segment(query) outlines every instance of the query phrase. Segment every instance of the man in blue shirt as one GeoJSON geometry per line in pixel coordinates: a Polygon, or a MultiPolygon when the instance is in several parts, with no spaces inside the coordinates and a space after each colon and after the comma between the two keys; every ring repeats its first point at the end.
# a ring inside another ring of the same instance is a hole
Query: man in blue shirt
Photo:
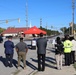
{"type": "Polygon", "coordinates": [[[8,40],[4,42],[5,53],[6,59],[6,67],[9,66],[9,67],[13,67],[12,64],[13,60],[14,48],[14,43],[12,41],[12,36],[8,36],[8,40]],[[10,62],[11,63],[8,62],[9,60],[10,62]]]}

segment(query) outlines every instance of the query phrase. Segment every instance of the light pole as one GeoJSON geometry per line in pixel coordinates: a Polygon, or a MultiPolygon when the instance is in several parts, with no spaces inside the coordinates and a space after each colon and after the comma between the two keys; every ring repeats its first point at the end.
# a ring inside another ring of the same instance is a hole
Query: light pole
{"type": "Polygon", "coordinates": [[[20,18],[15,18],[17,19],[12,19],[0,20],[0,24],[4,23],[8,24],[8,23],[13,21],[18,20],[19,24],[20,22],[20,18]]]}
{"type": "Polygon", "coordinates": [[[75,4],[74,0],[72,0],[72,35],[74,35],[74,14],[75,4]]]}
{"type": "MultiPolygon", "coordinates": [[[[47,29],[47,22],[46,24],[46,31],[47,29]]],[[[46,34],[46,40],[47,38],[47,32],[46,34]]]]}

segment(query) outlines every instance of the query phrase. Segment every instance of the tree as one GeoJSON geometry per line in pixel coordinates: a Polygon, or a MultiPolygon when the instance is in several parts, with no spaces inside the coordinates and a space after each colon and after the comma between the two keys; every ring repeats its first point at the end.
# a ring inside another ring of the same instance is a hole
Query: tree
{"type": "Polygon", "coordinates": [[[71,34],[71,27],[65,28],[67,27],[63,27],[59,29],[65,34],[71,34]]]}
{"type": "Polygon", "coordinates": [[[0,27],[0,33],[2,33],[5,29],[0,27]]]}
{"type": "Polygon", "coordinates": [[[46,29],[41,26],[40,25],[40,29],[46,31],[47,33],[47,35],[54,35],[59,34],[59,32],[55,30],[46,29]]]}

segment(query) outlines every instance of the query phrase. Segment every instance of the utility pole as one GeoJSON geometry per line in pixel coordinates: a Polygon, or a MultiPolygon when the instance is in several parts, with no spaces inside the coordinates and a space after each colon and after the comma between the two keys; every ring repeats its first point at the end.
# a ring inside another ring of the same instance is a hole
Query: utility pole
{"type": "Polygon", "coordinates": [[[72,0],[72,35],[74,35],[74,14],[75,4],[74,0],[72,0]]]}
{"type": "Polygon", "coordinates": [[[28,9],[27,0],[26,1],[26,27],[28,30],[28,9]]]}
{"type": "Polygon", "coordinates": [[[42,25],[42,18],[40,18],[40,28],[42,25]]]}
{"type": "MultiPolygon", "coordinates": [[[[47,27],[48,27],[46,22],[46,29],[47,31],[47,27]]],[[[47,38],[47,32],[46,34],[46,40],[47,38]]]]}

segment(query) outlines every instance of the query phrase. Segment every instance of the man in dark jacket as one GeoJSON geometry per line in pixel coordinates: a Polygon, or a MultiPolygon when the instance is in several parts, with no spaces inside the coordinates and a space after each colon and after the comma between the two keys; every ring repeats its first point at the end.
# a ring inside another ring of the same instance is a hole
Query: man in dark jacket
{"type": "Polygon", "coordinates": [[[43,33],[40,33],[40,37],[41,38],[37,39],[37,48],[38,60],[38,71],[44,71],[45,69],[45,58],[46,50],[47,42],[46,38],[43,38],[43,33]],[[42,69],[41,67],[42,64],[42,69]],[[42,63],[41,61],[42,59],[42,63]]]}
{"type": "Polygon", "coordinates": [[[14,50],[14,43],[12,41],[12,36],[8,36],[8,40],[4,42],[5,53],[6,59],[6,68],[7,66],[12,67],[13,58],[14,50]],[[10,61],[10,63],[7,62],[10,61]]]}

